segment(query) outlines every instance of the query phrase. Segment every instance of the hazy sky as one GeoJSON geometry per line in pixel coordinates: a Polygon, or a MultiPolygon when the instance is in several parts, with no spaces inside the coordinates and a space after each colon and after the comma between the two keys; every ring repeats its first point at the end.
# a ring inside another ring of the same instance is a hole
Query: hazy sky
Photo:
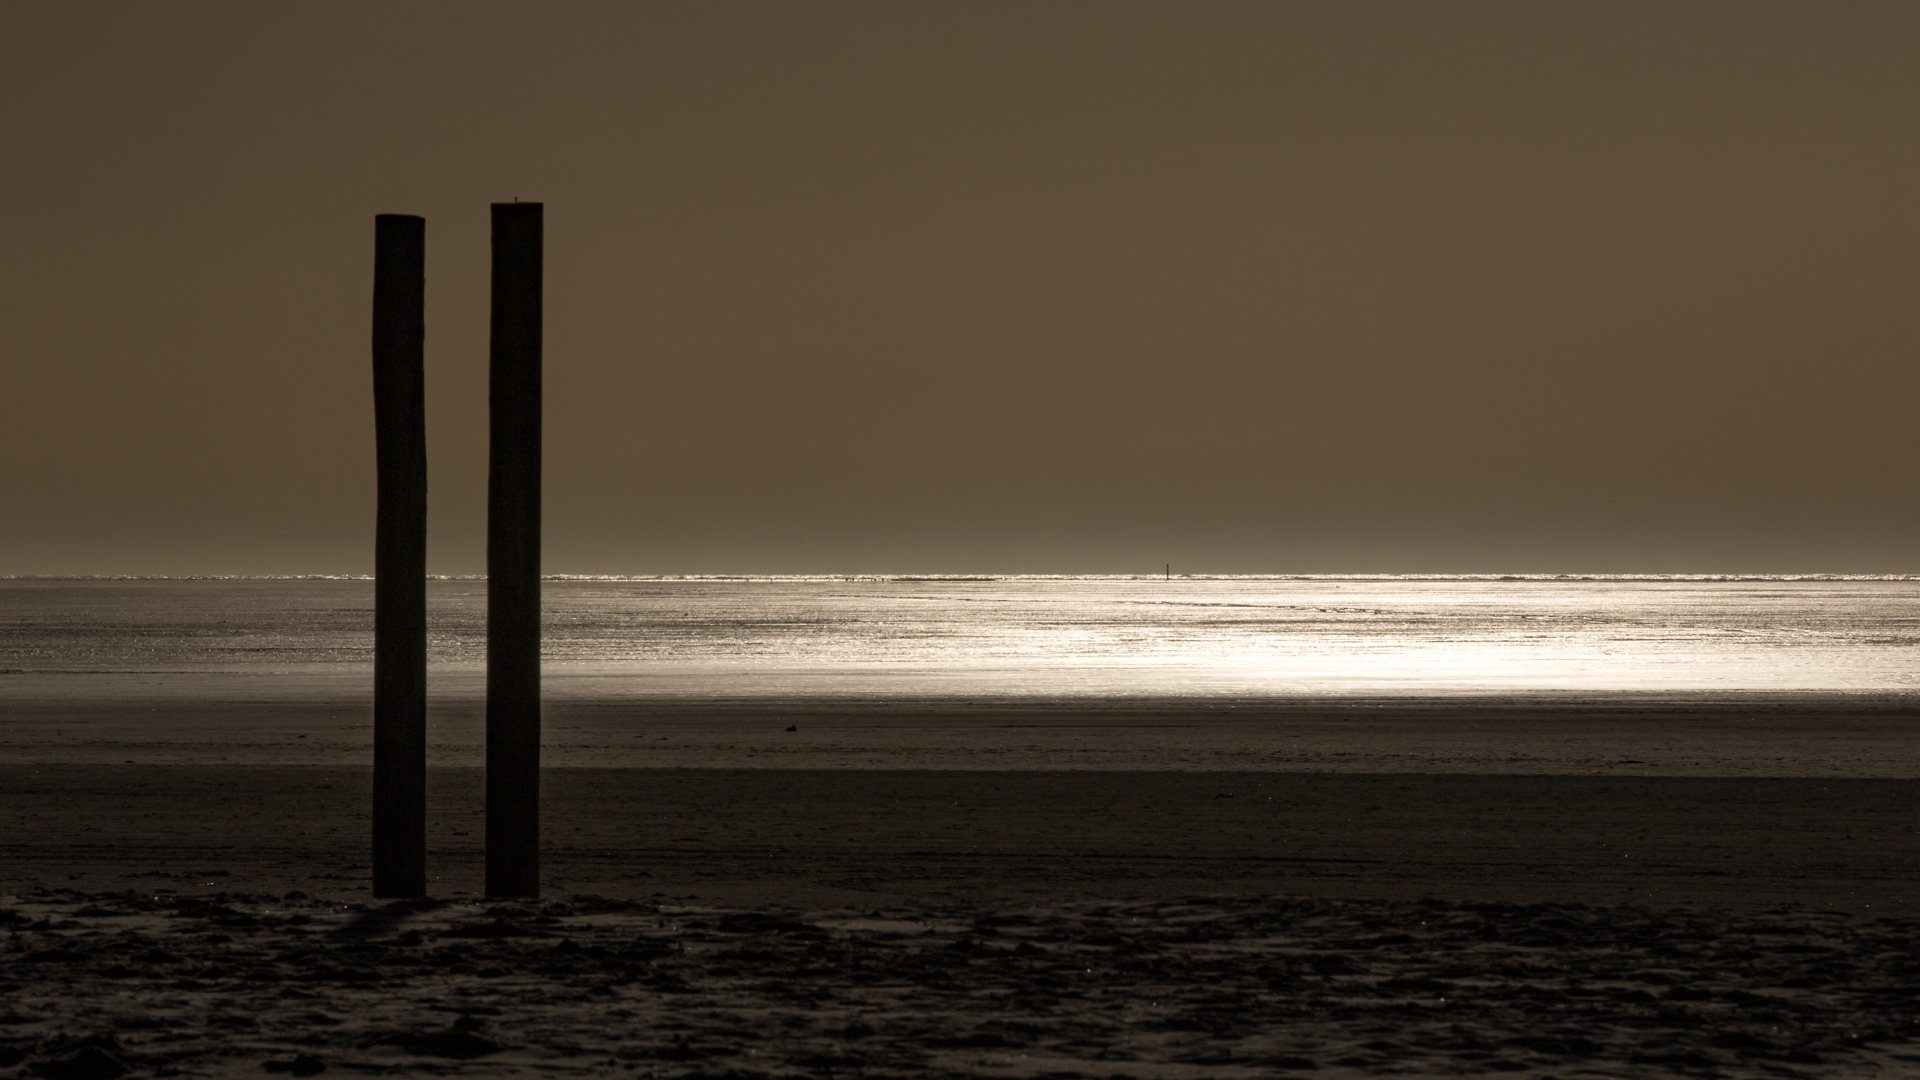
{"type": "Polygon", "coordinates": [[[1920,123],[1920,4],[1898,3],[701,3],[677,4],[8,4],[0,7],[0,373],[0,573],[370,572],[374,489],[369,327],[374,214],[426,216],[432,570],[483,569],[488,203],[516,198],[546,202],[546,565],[549,572],[971,572],[1698,571],[1920,572],[1920,123]]]}

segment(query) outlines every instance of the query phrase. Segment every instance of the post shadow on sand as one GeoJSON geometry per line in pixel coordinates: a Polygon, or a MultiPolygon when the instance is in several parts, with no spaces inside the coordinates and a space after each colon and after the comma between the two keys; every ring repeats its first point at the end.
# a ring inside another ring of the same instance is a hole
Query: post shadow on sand
{"type": "Polygon", "coordinates": [[[424,219],[415,215],[377,215],[372,346],[376,420],[377,479],[372,894],[377,897],[409,898],[425,896],[426,537],[427,519],[427,471],[424,407],[424,219]]]}

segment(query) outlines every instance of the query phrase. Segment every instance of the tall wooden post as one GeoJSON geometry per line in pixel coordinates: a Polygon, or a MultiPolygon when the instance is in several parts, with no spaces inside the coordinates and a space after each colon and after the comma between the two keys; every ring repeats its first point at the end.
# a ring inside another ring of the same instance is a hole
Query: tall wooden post
{"type": "Polygon", "coordinates": [[[541,489],[543,205],[534,202],[492,205],[492,298],[490,372],[490,457],[488,521],[487,771],[486,786],[486,894],[491,897],[536,897],[539,891],[540,619],[540,493],[541,489]]]}
{"type": "Polygon", "coordinates": [[[426,895],[425,840],[426,590],[427,470],[424,407],[424,218],[406,215],[377,215],[372,341],[377,453],[372,896],[414,899],[426,895]]]}

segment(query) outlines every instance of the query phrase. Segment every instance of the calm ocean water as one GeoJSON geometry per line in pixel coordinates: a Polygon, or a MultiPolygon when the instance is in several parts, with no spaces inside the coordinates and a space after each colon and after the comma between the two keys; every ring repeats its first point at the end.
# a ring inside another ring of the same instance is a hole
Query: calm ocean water
{"type": "MultiPolygon", "coordinates": [[[[875,577],[738,579],[559,579],[545,586],[545,680],[553,696],[1047,698],[1521,694],[1553,691],[1902,693],[1920,688],[1920,579],[1510,578],[1203,578],[1018,577],[951,579],[875,577]]],[[[372,582],[362,579],[70,580],[0,580],[0,699],[7,693],[184,693],[257,697],[370,694],[372,582]]],[[[431,661],[434,692],[477,694],[484,660],[485,581],[444,579],[431,584],[431,661]]]]}

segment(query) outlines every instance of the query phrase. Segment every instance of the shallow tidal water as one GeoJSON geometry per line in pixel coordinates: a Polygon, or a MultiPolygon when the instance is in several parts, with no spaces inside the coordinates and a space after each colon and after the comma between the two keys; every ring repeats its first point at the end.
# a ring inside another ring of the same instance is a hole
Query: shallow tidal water
{"type": "MultiPolygon", "coordinates": [[[[1234,578],[551,579],[545,586],[543,765],[660,768],[1229,770],[1394,773],[1920,777],[1919,580],[1234,578]]],[[[0,581],[0,763],[365,765],[371,749],[372,584],[367,580],[0,581]]],[[[469,767],[484,760],[485,581],[437,580],[430,585],[429,762],[469,767]]]]}
{"type": "MultiPolygon", "coordinates": [[[[1895,694],[1920,690],[1920,579],[1504,578],[878,578],[554,579],[545,584],[544,672],[550,693],[612,697],[1161,698],[1505,695],[1554,692],[1895,694]]],[[[56,675],[77,696],[132,686],[215,696],[335,693],[370,684],[373,584],[366,579],[55,580],[0,580],[0,684],[56,675]]],[[[474,692],[484,665],[485,581],[439,579],[430,585],[430,662],[436,691],[474,692]]]]}

